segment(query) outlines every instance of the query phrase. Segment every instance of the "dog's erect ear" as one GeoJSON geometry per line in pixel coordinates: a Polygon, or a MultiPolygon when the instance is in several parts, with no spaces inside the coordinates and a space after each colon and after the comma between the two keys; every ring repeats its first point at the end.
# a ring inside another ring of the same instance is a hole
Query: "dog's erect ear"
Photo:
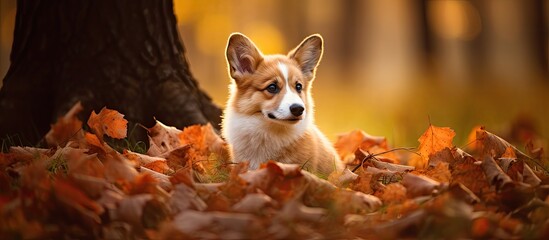
{"type": "Polygon", "coordinates": [[[315,71],[319,63],[322,56],[323,50],[323,40],[320,34],[313,34],[302,41],[300,45],[289,53],[288,56],[289,57],[296,60],[305,76],[311,79],[314,77],[315,71]]]}
{"type": "Polygon", "coordinates": [[[255,45],[249,38],[242,34],[238,33],[234,33],[229,36],[226,51],[226,56],[229,67],[229,73],[233,79],[238,80],[245,74],[250,74],[255,72],[259,63],[261,62],[263,58],[262,54],[255,45]]]}

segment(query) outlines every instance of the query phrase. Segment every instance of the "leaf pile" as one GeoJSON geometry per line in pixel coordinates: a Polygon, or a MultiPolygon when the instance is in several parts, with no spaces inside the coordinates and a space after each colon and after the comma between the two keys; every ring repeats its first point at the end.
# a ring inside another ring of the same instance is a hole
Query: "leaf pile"
{"type": "Polygon", "coordinates": [[[390,239],[399,238],[541,238],[549,236],[549,185],[543,151],[530,143],[525,154],[501,138],[481,128],[475,129],[467,152],[453,145],[454,130],[431,125],[420,138],[417,152],[412,153],[391,148],[384,137],[371,136],[359,130],[340,136],[335,146],[348,168],[342,172],[333,172],[326,181],[294,165],[269,162],[257,170],[248,171],[246,164],[231,163],[227,145],[210,125],[194,125],[181,130],[159,123],[149,129],[149,149],[145,155],[127,149],[119,153],[107,143],[109,138],[120,139],[127,137],[127,122],[119,112],[105,108],[98,113],[93,112],[87,123],[89,131],[82,130],[83,123],[75,117],[83,107],[78,104],[54,124],[45,138],[51,148],[11,147],[9,152],[0,154],[0,239],[26,238],[96,238],[105,239],[136,238],[166,239],[183,238],[231,239],[344,238],[390,239]]]}

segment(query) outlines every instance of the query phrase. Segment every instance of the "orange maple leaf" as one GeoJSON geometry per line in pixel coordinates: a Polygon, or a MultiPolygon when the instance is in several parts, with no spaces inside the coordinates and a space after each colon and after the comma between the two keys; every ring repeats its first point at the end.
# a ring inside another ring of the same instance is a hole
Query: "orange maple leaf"
{"type": "Polygon", "coordinates": [[[124,119],[124,115],[115,110],[107,109],[105,106],[97,115],[94,110],[90,116],[87,122],[89,126],[97,136],[101,139],[105,134],[110,137],[120,139],[127,137],[127,126],[128,120],[124,119]]]}
{"type": "MultiPolygon", "coordinates": [[[[373,136],[361,130],[355,130],[348,133],[339,135],[337,141],[334,145],[340,157],[343,161],[348,163],[352,161],[355,157],[355,152],[359,149],[374,154],[384,152],[389,150],[387,142],[385,137],[373,136]]],[[[383,156],[389,159],[393,162],[396,162],[396,158],[397,157],[390,153],[383,156]]]]}
{"type": "Polygon", "coordinates": [[[430,124],[428,128],[418,140],[420,144],[418,148],[418,152],[422,157],[417,157],[410,160],[410,165],[414,166],[418,168],[424,168],[427,164],[429,160],[429,156],[438,152],[446,148],[452,148],[453,146],[452,141],[456,133],[451,129],[447,127],[437,127],[430,124]]]}

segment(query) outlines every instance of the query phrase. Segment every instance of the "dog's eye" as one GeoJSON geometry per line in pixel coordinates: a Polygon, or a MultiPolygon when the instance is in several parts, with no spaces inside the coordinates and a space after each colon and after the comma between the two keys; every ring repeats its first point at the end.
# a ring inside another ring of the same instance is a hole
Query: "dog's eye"
{"type": "Polygon", "coordinates": [[[302,90],[302,84],[301,83],[297,83],[296,86],[296,90],[299,94],[302,90]]]}
{"type": "Polygon", "coordinates": [[[277,85],[273,83],[274,84],[270,84],[266,89],[269,93],[275,94],[279,92],[280,89],[279,89],[277,85]]]}

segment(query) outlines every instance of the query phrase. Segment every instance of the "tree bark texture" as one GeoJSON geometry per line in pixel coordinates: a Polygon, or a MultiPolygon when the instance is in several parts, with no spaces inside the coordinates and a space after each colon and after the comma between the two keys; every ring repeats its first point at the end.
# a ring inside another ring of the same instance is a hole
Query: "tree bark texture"
{"type": "Polygon", "coordinates": [[[215,128],[219,126],[221,111],[200,88],[190,72],[183,44],[179,38],[172,0],[18,0],[17,5],[16,22],[10,68],[4,79],[4,85],[0,92],[0,137],[16,134],[30,143],[40,140],[48,130],[52,122],[62,115],[77,101],[82,101],[85,110],[80,117],[86,120],[92,110],[98,111],[104,106],[122,112],[130,122],[151,126],[155,118],[167,124],[181,128],[193,124],[212,123],[215,128]]]}

